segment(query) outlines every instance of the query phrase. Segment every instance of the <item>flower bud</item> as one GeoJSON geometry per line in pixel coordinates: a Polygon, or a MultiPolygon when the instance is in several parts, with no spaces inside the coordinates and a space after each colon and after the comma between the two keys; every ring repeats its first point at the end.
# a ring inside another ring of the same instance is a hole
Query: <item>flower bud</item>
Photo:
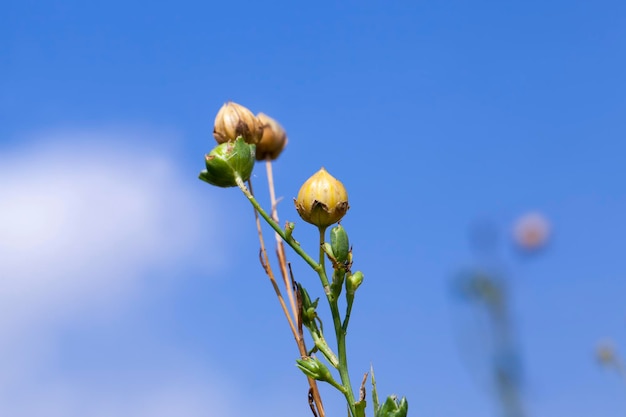
{"type": "Polygon", "coordinates": [[[324,228],[339,221],[346,213],[349,208],[347,192],[342,183],[333,177],[322,167],[318,172],[309,178],[302,186],[295,201],[296,208],[301,218],[307,222],[315,225],[321,228],[324,228]]]}
{"type": "Polygon", "coordinates": [[[327,367],[320,361],[314,357],[304,357],[306,358],[296,360],[298,368],[303,371],[306,375],[316,380],[325,382],[329,383],[343,392],[345,389],[339,384],[335,381],[332,375],[327,367]]]}
{"type": "Polygon", "coordinates": [[[314,379],[322,381],[326,380],[330,373],[326,366],[317,359],[312,357],[306,357],[303,359],[298,359],[296,360],[298,368],[302,370],[306,375],[314,379]]]}
{"type": "Polygon", "coordinates": [[[260,141],[257,145],[256,158],[259,161],[268,159],[273,160],[277,158],[287,144],[287,136],[285,131],[281,125],[277,121],[263,113],[259,113],[257,116],[257,120],[261,125],[263,129],[262,137],[260,141]]]}
{"type": "Polygon", "coordinates": [[[298,283],[297,288],[299,292],[299,297],[301,310],[300,315],[303,324],[307,327],[312,324],[317,316],[316,309],[319,301],[319,297],[315,301],[311,301],[309,294],[306,290],[302,285],[298,283]]]}
{"type": "Polygon", "coordinates": [[[345,230],[341,225],[337,225],[331,229],[330,233],[330,237],[332,252],[337,262],[344,264],[348,261],[349,257],[350,251],[348,236],[345,230]]]}
{"type": "Polygon", "coordinates": [[[255,145],[249,145],[240,137],[236,141],[223,143],[215,147],[210,153],[205,156],[206,170],[201,171],[199,178],[204,181],[220,187],[230,187],[237,186],[236,178],[241,178],[242,182],[248,180],[254,167],[254,163],[255,145]]]}
{"type": "Polygon", "coordinates": [[[353,274],[351,274],[347,277],[345,285],[346,285],[346,293],[351,296],[353,296],[360,285],[362,284],[364,277],[361,271],[358,271],[353,274]]]}
{"type": "Polygon", "coordinates": [[[292,234],[295,227],[295,223],[291,222],[287,222],[284,229],[286,238],[288,238],[285,240],[290,241],[292,238],[292,234]]]}
{"type": "Polygon", "coordinates": [[[322,244],[322,248],[323,250],[331,261],[334,262],[335,262],[335,258],[331,244],[327,242],[325,242],[322,244]]]}
{"type": "Polygon", "coordinates": [[[229,141],[233,141],[238,137],[243,137],[245,141],[250,144],[255,144],[260,141],[263,133],[263,128],[261,124],[250,110],[234,102],[227,102],[220,109],[215,119],[213,134],[216,141],[221,144],[229,141]]]}

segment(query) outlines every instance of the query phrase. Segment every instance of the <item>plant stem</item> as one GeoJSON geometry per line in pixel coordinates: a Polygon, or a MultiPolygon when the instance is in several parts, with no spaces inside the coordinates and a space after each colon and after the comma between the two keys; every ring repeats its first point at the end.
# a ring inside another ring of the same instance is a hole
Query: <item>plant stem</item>
{"type": "Polygon", "coordinates": [[[299,245],[291,236],[288,237],[285,232],[267,213],[260,205],[245,185],[241,178],[237,176],[236,181],[238,186],[256,210],[280,237],[318,273],[330,306],[337,342],[339,361],[339,365],[338,369],[344,390],[343,392],[348,403],[350,414],[354,417],[356,417],[355,401],[348,371],[345,332],[342,326],[337,300],[333,299],[325,269],[325,264],[324,253],[322,246],[324,242],[325,232],[326,228],[320,228],[320,240],[319,263],[314,261],[299,245]]]}
{"type": "Polygon", "coordinates": [[[238,186],[254,207],[264,219],[298,255],[299,255],[319,274],[321,266],[310,257],[299,245],[292,237],[288,238],[285,233],[285,232],[267,213],[259,204],[253,195],[249,191],[240,177],[236,177],[236,182],[238,186]]]}
{"type": "MultiPolygon", "coordinates": [[[[297,309],[294,293],[292,287],[287,271],[287,263],[283,240],[276,232],[275,234],[275,238],[277,246],[277,255],[281,272],[286,290],[291,306],[294,315],[297,317],[299,313],[297,309]]],[[[272,162],[269,156],[266,160],[266,169],[271,206],[271,218],[278,224],[279,222],[276,197],[275,196],[274,182],[273,177],[272,162]]],[[[252,194],[252,189],[250,188],[252,194]]]]}
{"type": "MultiPolygon", "coordinates": [[[[307,357],[307,350],[301,330],[297,330],[289,313],[281,292],[276,281],[268,258],[259,218],[258,211],[254,208],[255,221],[259,238],[261,250],[261,262],[270,280],[293,334],[301,357],[307,357]]],[[[307,376],[311,394],[313,397],[318,417],[325,417],[325,413],[316,380],[307,376]]],[[[293,301],[293,293],[291,290],[291,285],[288,285],[286,279],[285,285],[291,300],[294,317],[299,320],[298,312],[293,301]]],[[[284,252],[283,247],[283,257],[279,257],[281,269],[284,279],[286,271],[284,252]]],[[[251,180],[248,180],[249,191],[254,196],[251,180]]],[[[277,214],[272,213],[276,219],[277,214]]]]}
{"type": "MultiPolygon", "coordinates": [[[[268,258],[260,222],[257,211],[254,209],[255,221],[260,244],[262,265],[264,268],[269,278],[273,288],[277,296],[282,309],[286,317],[295,339],[298,341],[298,334],[291,315],[288,310],[280,289],[278,286],[268,258]]],[[[249,188],[252,195],[253,194],[251,181],[249,179],[249,188]]]]}
{"type": "MultiPolygon", "coordinates": [[[[343,392],[348,404],[349,409],[352,416],[356,417],[355,400],[350,379],[348,370],[346,344],[346,332],[342,326],[340,314],[338,306],[338,300],[334,298],[329,291],[326,294],[330,306],[337,343],[337,350],[339,358],[339,364],[338,369],[344,390],[343,392]]],[[[319,264],[322,266],[318,272],[322,281],[327,280],[325,272],[325,263],[324,252],[321,246],[324,244],[326,227],[319,227],[320,240],[320,255],[319,264]]]]}
{"type": "MultiPolygon", "coordinates": [[[[292,312],[298,323],[301,323],[301,313],[296,305],[293,284],[293,279],[288,275],[287,268],[287,260],[283,240],[278,233],[274,233],[277,247],[277,256],[286,291],[291,305],[292,312]]],[[[271,206],[271,216],[275,223],[279,223],[277,204],[275,193],[272,165],[272,160],[268,157],[265,162],[271,206]]],[[[311,396],[312,396],[318,417],[325,417],[325,412],[318,386],[316,380],[310,377],[306,377],[309,383],[311,396]]],[[[301,324],[297,333],[294,333],[300,354],[302,358],[306,357],[308,353],[305,343],[301,324]]],[[[255,209],[255,216],[258,223],[258,213],[255,209]]],[[[254,194],[251,185],[249,180],[251,194],[254,194]]],[[[323,348],[317,347],[321,350],[323,348]]]]}
{"type": "Polygon", "coordinates": [[[345,333],[342,327],[339,312],[337,300],[330,301],[330,303],[337,342],[339,361],[339,365],[338,369],[342,383],[346,390],[345,396],[351,411],[352,416],[356,416],[356,412],[354,404],[355,400],[349,375],[348,370],[345,333]]]}
{"type": "Polygon", "coordinates": [[[348,295],[346,296],[347,302],[346,315],[345,315],[342,327],[342,330],[346,333],[347,333],[347,329],[349,322],[350,317],[353,303],[354,299],[354,295],[348,295]]]}

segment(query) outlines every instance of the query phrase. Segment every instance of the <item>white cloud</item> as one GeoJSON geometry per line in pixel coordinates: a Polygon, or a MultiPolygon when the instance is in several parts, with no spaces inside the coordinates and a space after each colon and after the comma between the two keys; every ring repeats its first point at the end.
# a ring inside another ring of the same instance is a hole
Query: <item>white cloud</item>
{"type": "MultiPolygon", "coordinates": [[[[73,145],[68,141],[63,143],[50,143],[38,148],[32,146],[12,154],[0,156],[0,270],[3,283],[0,287],[0,304],[8,306],[12,313],[11,322],[18,322],[17,318],[38,320],[59,315],[95,302],[111,307],[111,303],[145,279],[146,273],[169,267],[179,262],[201,242],[203,232],[209,230],[206,204],[192,194],[189,184],[194,178],[182,178],[170,160],[156,154],[144,155],[129,146],[121,147],[118,138],[115,146],[103,147],[101,140],[97,146],[73,145]]],[[[215,263],[222,257],[217,254],[208,262],[215,263]]],[[[213,253],[221,249],[215,246],[213,253]]],[[[211,237],[205,234],[206,242],[211,237]]]]}
{"type": "Polygon", "coordinates": [[[228,410],[229,397],[226,386],[208,383],[205,379],[201,379],[185,374],[168,373],[160,380],[150,381],[143,378],[126,379],[114,388],[109,384],[101,384],[61,378],[45,380],[45,384],[35,383],[15,396],[4,396],[0,408],[2,415],[14,417],[148,417],[203,417],[210,415],[229,417],[233,415],[228,410]]]}
{"type": "MultiPolygon", "coordinates": [[[[129,143],[147,143],[141,134],[73,132],[64,134],[45,135],[37,141],[0,153],[0,370],[0,415],[32,417],[39,416],[135,416],[143,417],[226,415],[225,408],[211,403],[227,396],[215,387],[215,383],[190,372],[159,369],[160,377],[152,380],[120,374],[127,384],[102,386],[59,373],[48,359],[54,356],[59,333],[76,321],[129,311],[134,303],[141,303],[142,291],[156,280],[167,280],[169,270],[198,261],[198,248],[217,241],[210,232],[219,233],[219,224],[211,224],[211,206],[194,190],[195,178],[185,176],[165,152],[146,152],[129,143]]],[[[208,260],[204,250],[202,262],[218,270],[224,255],[217,245],[209,251],[214,256],[208,260]]]]}

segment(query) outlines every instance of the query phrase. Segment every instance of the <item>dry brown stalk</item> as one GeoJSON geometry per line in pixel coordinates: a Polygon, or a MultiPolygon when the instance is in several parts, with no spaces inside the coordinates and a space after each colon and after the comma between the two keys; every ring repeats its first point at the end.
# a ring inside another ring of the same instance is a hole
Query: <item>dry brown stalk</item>
{"type": "MultiPolygon", "coordinates": [[[[280,289],[277,283],[268,258],[259,216],[257,211],[254,209],[255,220],[260,243],[260,253],[261,263],[265,271],[268,276],[280,303],[283,312],[286,317],[295,340],[301,357],[307,357],[308,353],[302,331],[294,326],[294,317],[298,323],[300,311],[297,307],[291,280],[287,272],[287,262],[283,243],[279,235],[275,234],[277,245],[277,255],[282,276],[291,307],[292,314],[290,314],[280,289]]],[[[314,417],[325,417],[325,413],[316,380],[307,376],[310,389],[308,393],[309,401],[314,417]]],[[[278,223],[278,218],[271,165],[271,161],[268,160],[266,166],[268,169],[268,182],[272,207],[272,218],[278,223]]],[[[253,194],[252,184],[249,179],[248,184],[251,193],[253,194]]]]}

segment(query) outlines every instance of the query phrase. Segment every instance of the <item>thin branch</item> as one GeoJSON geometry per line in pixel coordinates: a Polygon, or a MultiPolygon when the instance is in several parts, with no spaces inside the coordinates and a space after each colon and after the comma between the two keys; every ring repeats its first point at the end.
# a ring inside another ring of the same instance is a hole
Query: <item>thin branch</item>
{"type": "MultiPolygon", "coordinates": [[[[261,226],[261,221],[259,218],[259,211],[253,203],[254,211],[254,215],[261,248],[261,264],[271,282],[281,307],[289,324],[292,333],[301,356],[305,357],[307,354],[306,346],[304,342],[304,338],[301,331],[296,330],[293,320],[274,276],[269,260],[265,246],[265,239],[263,239],[263,232],[261,226]]],[[[326,417],[322,403],[322,399],[320,395],[316,380],[310,377],[307,377],[309,385],[309,391],[317,409],[317,413],[313,411],[314,417],[326,417]]],[[[293,294],[293,289],[289,282],[285,279],[285,284],[296,319],[299,311],[294,307],[293,294]]],[[[254,192],[252,188],[252,181],[248,179],[249,197],[254,198],[254,192]]],[[[281,263],[280,269],[286,274],[286,267],[281,263]]],[[[240,189],[243,184],[243,182],[239,184],[240,189]]]]}
{"type": "MultiPolygon", "coordinates": [[[[296,339],[301,357],[306,357],[308,353],[305,342],[301,324],[300,309],[299,303],[297,303],[294,294],[295,288],[293,274],[289,265],[289,275],[287,272],[287,260],[283,240],[279,234],[275,231],[275,238],[277,246],[277,256],[286,291],[291,304],[293,314],[298,324],[298,336],[296,339]]],[[[279,220],[275,193],[272,164],[271,160],[267,157],[266,162],[266,169],[271,206],[271,216],[275,223],[279,225],[279,220]]],[[[318,413],[313,412],[314,416],[325,417],[325,413],[319,390],[315,380],[308,378],[310,386],[309,397],[309,401],[314,400],[318,413]]]]}
{"type": "MultiPolygon", "coordinates": [[[[260,251],[261,263],[265,271],[268,276],[280,303],[282,309],[287,319],[292,332],[297,342],[298,337],[298,333],[296,329],[291,315],[289,312],[279,287],[276,281],[268,258],[259,217],[257,210],[254,209],[255,220],[260,243],[260,251]]],[[[251,193],[253,193],[251,180],[249,180],[248,184],[251,193]]]]}
{"type": "MultiPolygon", "coordinates": [[[[289,277],[287,271],[287,263],[283,240],[277,232],[274,233],[277,246],[277,255],[281,272],[293,314],[297,316],[298,312],[292,288],[289,282],[289,277]]],[[[272,209],[271,214],[272,219],[279,225],[279,221],[275,193],[272,164],[271,160],[268,158],[266,161],[266,168],[270,200],[272,209]]]]}

